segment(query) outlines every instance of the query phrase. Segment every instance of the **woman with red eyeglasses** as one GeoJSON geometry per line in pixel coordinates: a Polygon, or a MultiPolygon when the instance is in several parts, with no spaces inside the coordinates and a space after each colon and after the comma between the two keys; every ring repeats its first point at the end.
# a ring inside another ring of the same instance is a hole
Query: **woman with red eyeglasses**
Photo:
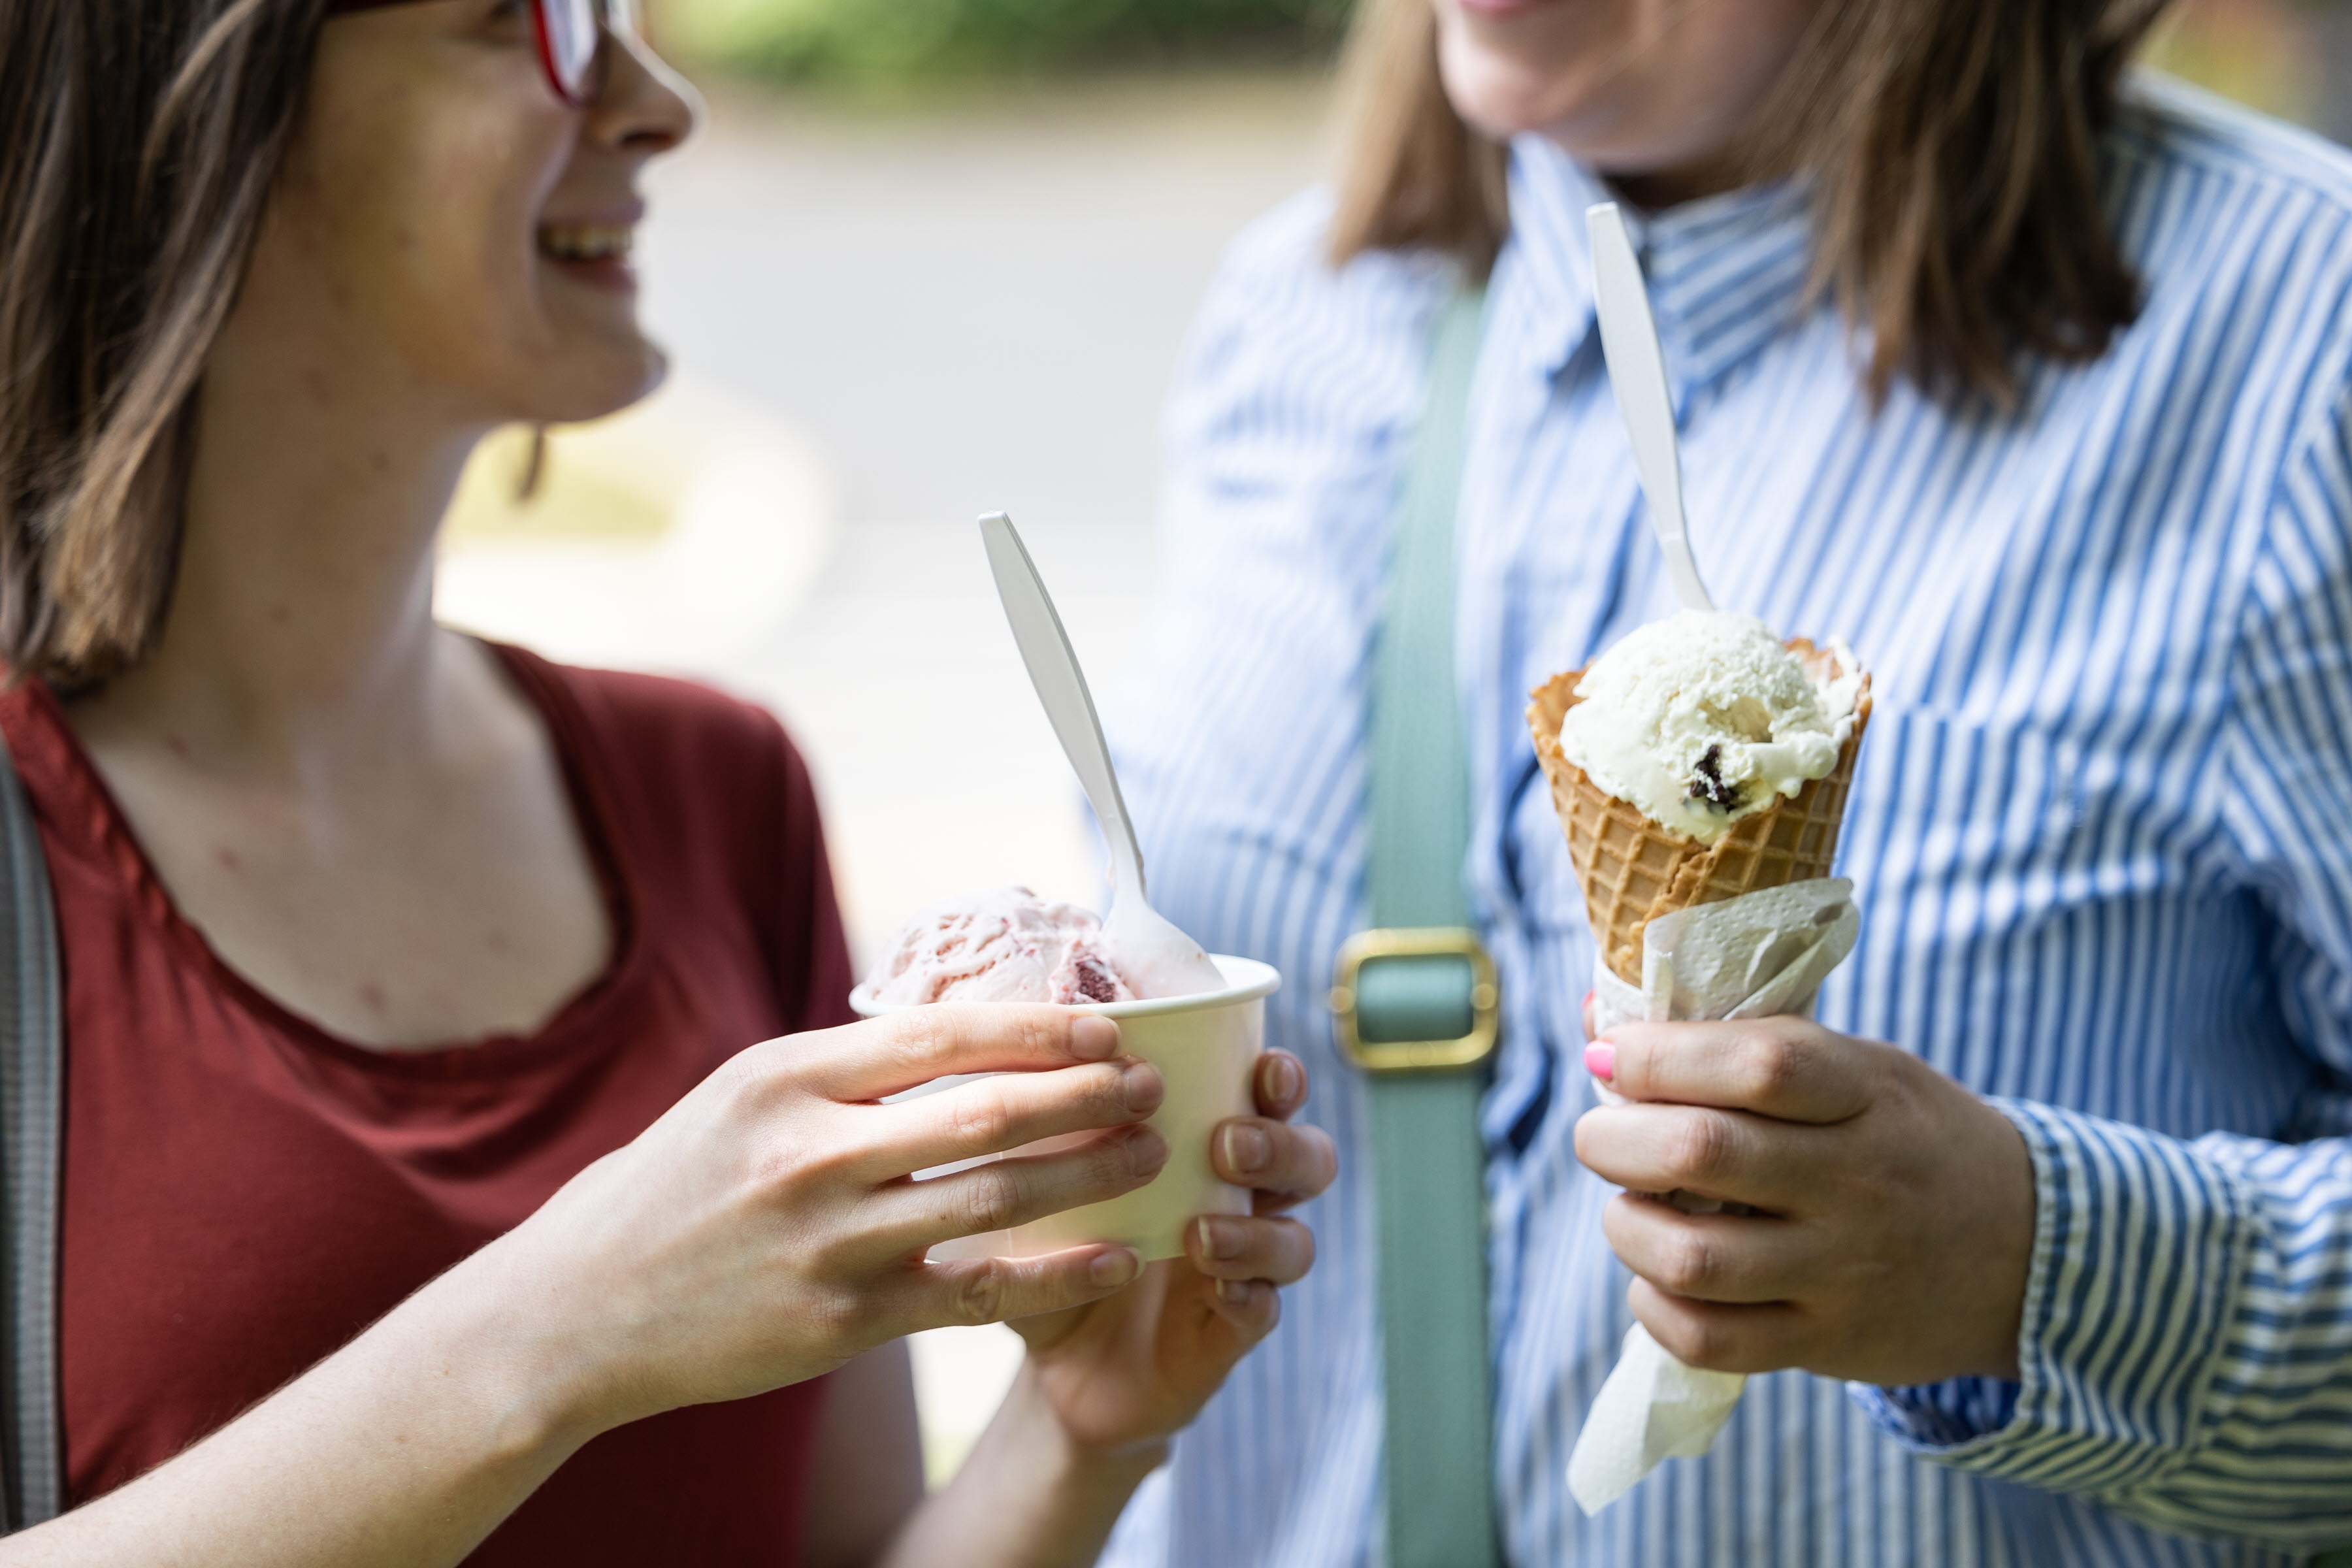
{"type": "Polygon", "coordinates": [[[1214,1160],[1259,1195],[1258,1215],[1196,1226],[1192,1258],[1147,1269],[1117,1247],[1022,1262],[925,1263],[932,1242],[1129,1191],[1160,1168],[1157,1075],[1118,1055],[1116,1026],[1042,1008],[944,1009],[858,1024],[807,774],[772,719],[688,685],[564,668],[440,630],[430,619],[434,534],[468,449],[499,423],[585,419],[632,403],[663,373],[636,323],[629,258],[640,171],[691,132],[691,98],[645,50],[625,0],[14,0],[0,8],[0,729],[34,807],[54,889],[63,963],[66,1061],[58,1331],[64,1513],[0,1542],[0,1564],[1084,1563],[1165,1445],[1276,1319],[1275,1289],[1307,1268],[1312,1241],[1282,1211],[1330,1180],[1328,1141],[1286,1123],[1307,1089],[1295,1059],[1267,1059],[1256,1115],[1221,1128],[1214,1160]],[[929,1326],[1019,1318],[1029,1362],[956,1483],[923,1498],[902,1335],[929,1326]],[[912,1171],[1066,1132],[1076,1146],[918,1185],[912,1171]],[[1008,1072],[919,1102],[878,1101],[935,1075],[1008,1072]]]}

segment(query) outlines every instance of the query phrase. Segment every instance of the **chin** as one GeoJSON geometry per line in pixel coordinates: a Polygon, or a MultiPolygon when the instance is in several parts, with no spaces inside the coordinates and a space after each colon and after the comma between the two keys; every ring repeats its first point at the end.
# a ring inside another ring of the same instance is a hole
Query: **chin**
{"type": "Polygon", "coordinates": [[[669,359],[659,347],[641,338],[629,353],[605,353],[592,356],[566,356],[536,376],[530,414],[514,416],[520,421],[547,424],[575,424],[603,418],[628,408],[652,394],[668,378],[669,359]]]}
{"type": "Polygon", "coordinates": [[[1684,115],[1646,112],[1622,94],[1594,90],[1583,82],[1562,80],[1562,74],[1463,40],[1448,39],[1441,52],[1441,70],[1449,101],[1468,125],[1496,142],[1527,133],[1542,136],[1586,165],[1610,175],[1642,176],[1675,169],[1707,152],[1712,130],[1684,115]]]}
{"type": "Polygon", "coordinates": [[[1449,30],[1441,39],[1440,69],[1448,100],[1465,122],[1488,138],[1502,141],[1521,133],[1550,131],[1578,109],[1572,93],[1563,93],[1557,73],[1483,47],[1449,30]]]}

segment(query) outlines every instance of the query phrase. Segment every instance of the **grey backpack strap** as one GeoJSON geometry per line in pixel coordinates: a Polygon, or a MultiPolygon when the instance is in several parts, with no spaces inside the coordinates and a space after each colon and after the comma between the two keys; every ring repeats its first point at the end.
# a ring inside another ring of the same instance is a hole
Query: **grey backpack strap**
{"type": "Polygon", "coordinates": [[[63,1097],[62,988],[53,898],[39,836],[22,782],[0,741],[0,1277],[7,1294],[0,1321],[0,1523],[9,1531],[45,1522],[61,1511],[61,1427],[58,1406],[57,1297],[63,1097]]]}

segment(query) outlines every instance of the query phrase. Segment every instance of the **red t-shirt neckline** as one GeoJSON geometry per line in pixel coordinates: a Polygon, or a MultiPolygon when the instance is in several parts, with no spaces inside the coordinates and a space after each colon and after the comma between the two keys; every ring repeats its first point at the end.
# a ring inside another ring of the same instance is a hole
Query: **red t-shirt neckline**
{"type": "MultiPolygon", "coordinates": [[[[743,1048],[846,1021],[850,974],[808,773],[773,718],[719,692],[647,676],[575,669],[499,649],[503,665],[546,719],[590,853],[625,892],[608,971],[539,1031],[413,1055],[364,1050],[289,1016],[236,976],[177,915],[47,694],[29,686],[0,693],[0,721],[32,801],[56,895],[66,1013],[65,1165],[59,1233],[59,1376],[68,1500],[85,1503],[170,1459],[352,1339],[427,1281],[525,1220],[581,1170],[631,1142],[743,1048]]],[[[603,1434],[574,1455],[468,1558],[469,1568],[621,1568],[669,1561],[790,1568],[804,1528],[804,1487],[824,1399],[822,1379],[733,1402],[676,1410],[603,1434]]]]}
{"type": "Polygon", "coordinates": [[[81,816],[100,852],[117,860],[137,893],[137,902],[164,939],[190,954],[226,994],[287,1039],[365,1070],[402,1079],[492,1079],[530,1070],[554,1057],[611,1049],[628,1034],[612,1016],[615,1000],[628,995],[646,959],[628,865],[611,825],[617,808],[608,781],[599,775],[573,694],[525,650],[485,640],[483,645],[547,729],[576,827],[589,855],[614,936],[603,969],[536,1028],[414,1048],[387,1049],[350,1040],[283,1004],[225,959],[177,904],[54,694],[41,682],[27,682],[26,689],[57,733],[66,766],[57,782],[80,795],[81,816]]]}

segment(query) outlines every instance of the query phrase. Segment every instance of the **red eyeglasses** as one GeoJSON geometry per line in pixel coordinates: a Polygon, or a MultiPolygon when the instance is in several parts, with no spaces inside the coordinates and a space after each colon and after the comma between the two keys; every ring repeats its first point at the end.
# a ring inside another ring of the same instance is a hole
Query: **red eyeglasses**
{"type": "MultiPolygon", "coordinates": [[[[604,87],[606,34],[635,42],[642,42],[637,0],[530,0],[541,60],[551,87],[561,100],[574,107],[586,107],[599,96],[604,87]]],[[[410,0],[328,0],[328,16],[373,9],[410,0]]]]}

